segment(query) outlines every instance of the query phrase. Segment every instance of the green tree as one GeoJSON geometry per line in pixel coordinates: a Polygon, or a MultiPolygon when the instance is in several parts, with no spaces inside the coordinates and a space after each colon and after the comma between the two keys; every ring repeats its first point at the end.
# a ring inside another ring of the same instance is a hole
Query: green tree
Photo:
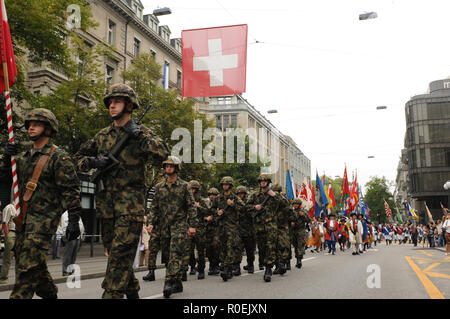
{"type": "Polygon", "coordinates": [[[388,203],[395,217],[395,207],[393,199],[393,194],[389,190],[390,183],[384,176],[382,177],[372,176],[369,181],[365,184],[366,190],[365,198],[366,198],[368,206],[370,210],[370,215],[371,219],[379,223],[383,223],[387,221],[387,218],[385,213],[384,200],[388,203]]]}

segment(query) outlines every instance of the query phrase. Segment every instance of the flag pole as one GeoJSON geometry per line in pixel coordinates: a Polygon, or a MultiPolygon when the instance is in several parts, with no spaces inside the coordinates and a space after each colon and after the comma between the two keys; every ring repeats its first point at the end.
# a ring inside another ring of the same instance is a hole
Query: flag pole
{"type": "MultiPolygon", "coordinates": [[[[0,15],[1,19],[0,28],[0,44],[1,58],[3,70],[4,83],[5,87],[5,92],[4,92],[6,104],[7,118],[8,134],[8,138],[10,143],[14,143],[14,136],[13,129],[12,116],[11,99],[9,89],[9,78],[7,60],[6,53],[4,32],[3,25],[3,7],[0,2],[0,15]]],[[[14,200],[16,210],[18,215],[20,213],[20,207],[19,194],[16,161],[15,156],[11,156],[11,166],[13,182],[14,200]]]]}

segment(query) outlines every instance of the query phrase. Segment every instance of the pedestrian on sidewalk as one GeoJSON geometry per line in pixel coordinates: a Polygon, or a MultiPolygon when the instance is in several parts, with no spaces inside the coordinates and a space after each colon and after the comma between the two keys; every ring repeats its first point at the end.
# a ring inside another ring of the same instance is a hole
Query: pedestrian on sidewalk
{"type": "Polygon", "coordinates": [[[52,236],[52,240],[51,244],[52,248],[52,260],[59,259],[60,259],[60,248],[62,243],[61,242],[63,234],[63,231],[61,219],[60,219],[56,233],[52,236]]]}
{"type": "MultiPolygon", "coordinates": [[[[15,224],[13,221],[17,214],[13,204],[8,204],[3,210],[3,212],[0,212],[1,214],[0,220],[1,220],[0,228],[5,235],[5,245],[3,253],[3,261],[0,274],[0,284],[7,283],[8,279],[8,275],[11,262],[11,259],[13,255],[13,248],[15,243],[16,237],[16,231],[15,224]]],[[[1,208],[1,201],[0,206],[1,208]]]]}
{"type": "Polygon", "coordinates": [[[150,236],[147,230],[146,224],[147,222],[147,216],[144,216],[144,220],[143,227],[141,235],[141,241],[139,247],[139,267],[146,266],[148,265],[149,253],[149,244],[150,236]]]}
{"type": "Polygon", "coordinates": [[[67,236],[67,229],[69,222],[68,212],[66,210],[61,217],[62,231],[62,240],[64,243],[64,252],[62,266],[62,276],[68,276],[74,273],[75,270],[73,266],[71,266],[75,264],[81,241],[84,236],[84,225],[81,218],[79,220],[80,235],[76,238],[70,240],[67,236]]]}
{"type": "Polygon", "coordinates": [[[446,248],[446,256],[450,255],[450,214],[448,214],[447,213],[446,218],[442,226],[443,232],[445,232],[446,248]]]}

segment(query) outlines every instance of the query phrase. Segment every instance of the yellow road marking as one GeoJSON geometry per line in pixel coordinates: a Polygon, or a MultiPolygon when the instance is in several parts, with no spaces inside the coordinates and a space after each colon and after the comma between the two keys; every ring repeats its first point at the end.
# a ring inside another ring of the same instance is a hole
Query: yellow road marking
{"type": "Polygon", "coordinates": [[[434,277],[449,279],[450,279],[450,275],[443,274],[434,272],[429,272],[425,273],[429,276],[434,277]]]}
{"type": "Polygon", "coordinates": [[[425,273],[432,270],[432,269],[441,264],[442,263],[435,263],[431,265],[426,268],[427,269],[421,270],[425,273]]]}
{"type": "Polygon", "coordinates": [[[408,262],[411,267],[414,271],[423,285],[431,299],[446,299],[438,289],[431,281],[413,261],[410,256],[405,256],[405,258],[408,262]]]}
{"type": "Polygon", "coordinates": [[[432,257],[433,255],[426,252],[422,250],[419,250],[419,251],[428,256],[432,257]]]}

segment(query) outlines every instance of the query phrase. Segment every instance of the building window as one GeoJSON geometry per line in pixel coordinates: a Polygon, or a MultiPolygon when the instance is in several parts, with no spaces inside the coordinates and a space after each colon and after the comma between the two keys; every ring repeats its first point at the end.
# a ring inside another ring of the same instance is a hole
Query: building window
{"type": "Polygon", "coordinates": [[[219,105],[230,105],[231,103],[231,97],[219,97],[217,100],[219,105]]]}
{"type": "Polygon", "coordinates": [[[35,96],[40,96],[40,90],[36,90],[33,92],[35,96]]]}
{"type": "Polygon", "coordinates": [[[137,57],[139,56],[140,46],[141,41],[136,38],[134,38],[134,56],[137,57]]]}
{"type": "Polygon", "coordinates": [[[114,73],[114,68],[113,68],[108,65],[106,67],[106,82],[108,85],[112,85],[114,73]]]}
{"type": "Polygon", "coordinates": [[[220,115],[216,115],[216,128],[217,128],[222,131],[222,116],[220,115]]]}
{"type": "Polygon", "coordinates": [[[231,116],[231,125],[233,128],[237,128],[237,116],[238,115],[234,114],[232,115],[231,116]]]}
{"type": "Polygon", "coordinates": [[[107,40],[109,45],[113,45],[114,44],[115,36],[115,31],[116,25],[113,21],[109,20],[108,21],[108,38],[107,40]]]}
{"type": "Polygon", "coordinates": [[[151,55],[154,60],[156,60],[156,51],[155,51],[151,49],[150,52],[151,55]]]}
{"type": "Polygon", "coordinates": [[[181,89],[182,87],[182,72],[179,70],[177,70],[177,88],[181,89]]]}
{"type": "Polygon", "coordinates": [[[230,116],[228,115],[223,115],[223,128],[224,130],[230,127],[230,116]]]}

